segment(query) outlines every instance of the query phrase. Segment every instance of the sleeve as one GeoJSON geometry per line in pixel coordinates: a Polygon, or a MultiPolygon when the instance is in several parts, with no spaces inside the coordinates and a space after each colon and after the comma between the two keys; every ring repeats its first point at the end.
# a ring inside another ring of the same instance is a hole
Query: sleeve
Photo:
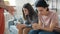
{"type": "Polygon", "coordinates": [[[32,23],[30,24],[37,23],[38,23],[38,16],[36,14],[33,18],[32,23]]]}
{"type": "Polygon", "coordinates": [[[37,23],[38,23],[38,16],[37,15],[33,15],[33,20],[32,18],[31,24],[25,26],[32,28],[32,24],[37,23]]]}
{"type": "Polygon", "coordinates": [[[55,26],[53,27],[57,27],[58,25],[58,17],[57,13],[53,13],[55,14],[53,15],[51,23],[55,26]]]}
{"type": "Polygon", "coordinates": [[[27,28],[31,28],[32,26],[30,22],[28,21],[25,22],[27,28]]]}

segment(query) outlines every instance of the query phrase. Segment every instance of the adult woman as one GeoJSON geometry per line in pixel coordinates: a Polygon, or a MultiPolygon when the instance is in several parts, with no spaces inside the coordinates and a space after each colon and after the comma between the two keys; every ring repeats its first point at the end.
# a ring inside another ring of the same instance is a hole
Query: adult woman
{"type": "MultiPolygon", "coordinates": [[[[48,5],[46,2],[47,1],[41,0],[40,0],[36,3],[36,7],[38,11],[38,24],[33,24],[33,29],[36,31],[35,32],[38,32],[36,34],[52,34],[56,34],[52,31],[54,30],[57,25],[58,27],[58,19],[57,14],[49,10],[48,5]]],[[[35,34],[34,32],[35,31],[33,31],[29,31],[31,32],[29,34],[35,34]]]]}
{"type": "Polygon", "coordinates": [[[0,0],[0,34],[4,34],[5,25],[4,14],[4,8],[6,11],[7,9],[9,13],[10,12],[13,16],[14,8],[10,6],[7,6],[5,5],[3,0],[0,0]]]}
{"type": "Polygon", "coordinates": [[[29,33],[26,33],[30,30],[32,22],[33,24],[34,22],[34,21],[38,20],[34,17],[37,17],[35,12],[34,11],[33,7],[28,3],[26,5],[25,3],[22,9],[24,21],[22,22],[23,24],[17,24],[17,28],[19,29],[19,34],[24,34],[22,33],[27,34],[29,33]],[[25,23],[26,24],[24,24],[24,23],[25,23]],[[28,30],[27,31],[27,29],[28,29],[28,30]],[[23,31],[24,31],[24,32],[23,33],[23,31]]]}

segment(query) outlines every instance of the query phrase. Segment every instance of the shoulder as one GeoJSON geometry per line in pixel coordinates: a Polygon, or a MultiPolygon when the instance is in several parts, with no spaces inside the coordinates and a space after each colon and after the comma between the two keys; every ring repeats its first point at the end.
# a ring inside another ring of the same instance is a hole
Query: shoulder
{"type": "Polygon", "coordinates": [[[57,15],[57,12],[55,11],[48,11],[53,15],[57,15]]]}
{"type": "Polygon", "coordinates": [[[50,10],[51,16],[51,17],[55,18],[59,16],[58,15],[57,12],[51,11],[50,10]]]}

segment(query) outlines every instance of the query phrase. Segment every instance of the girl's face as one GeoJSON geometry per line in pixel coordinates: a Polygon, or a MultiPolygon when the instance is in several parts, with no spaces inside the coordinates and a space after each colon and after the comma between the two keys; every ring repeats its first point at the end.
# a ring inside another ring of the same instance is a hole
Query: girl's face
{"type": "Polygon", "coordinates": [[[29,14],[28,9],[24,8],[23,7],[24,14],[27,15],[29,14]]]}
{"type": "Polygon", "coordinates": [[[47,12],[47,8],[39,7],[37,7],[38,13],[40,13],[42,15],[46,15],[48,11],[47,12]]]}

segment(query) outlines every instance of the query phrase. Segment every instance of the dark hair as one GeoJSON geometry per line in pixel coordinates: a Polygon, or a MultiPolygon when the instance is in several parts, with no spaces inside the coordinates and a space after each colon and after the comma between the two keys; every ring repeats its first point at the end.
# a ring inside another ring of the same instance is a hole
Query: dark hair
{"type": "MultiPolygon", "coordinates": [[[[23,8],[29,9],[28,10],[30,19],[32,19],[33,13],[34,15],[34,10],[32,6],[28,3],[24,4],[23,8]]],[[[24,19],[26,19],[23,9],[22,10],[24,19]]]]}
{"type": "Polygon", "coordinates": [[[46,2],[45,0],[40,0],[36,2],[35,5],[37,7],[41,7],[46,8],[47,6],[47,12],[49,10],[48,7],[49,6],[46,2]]]}

